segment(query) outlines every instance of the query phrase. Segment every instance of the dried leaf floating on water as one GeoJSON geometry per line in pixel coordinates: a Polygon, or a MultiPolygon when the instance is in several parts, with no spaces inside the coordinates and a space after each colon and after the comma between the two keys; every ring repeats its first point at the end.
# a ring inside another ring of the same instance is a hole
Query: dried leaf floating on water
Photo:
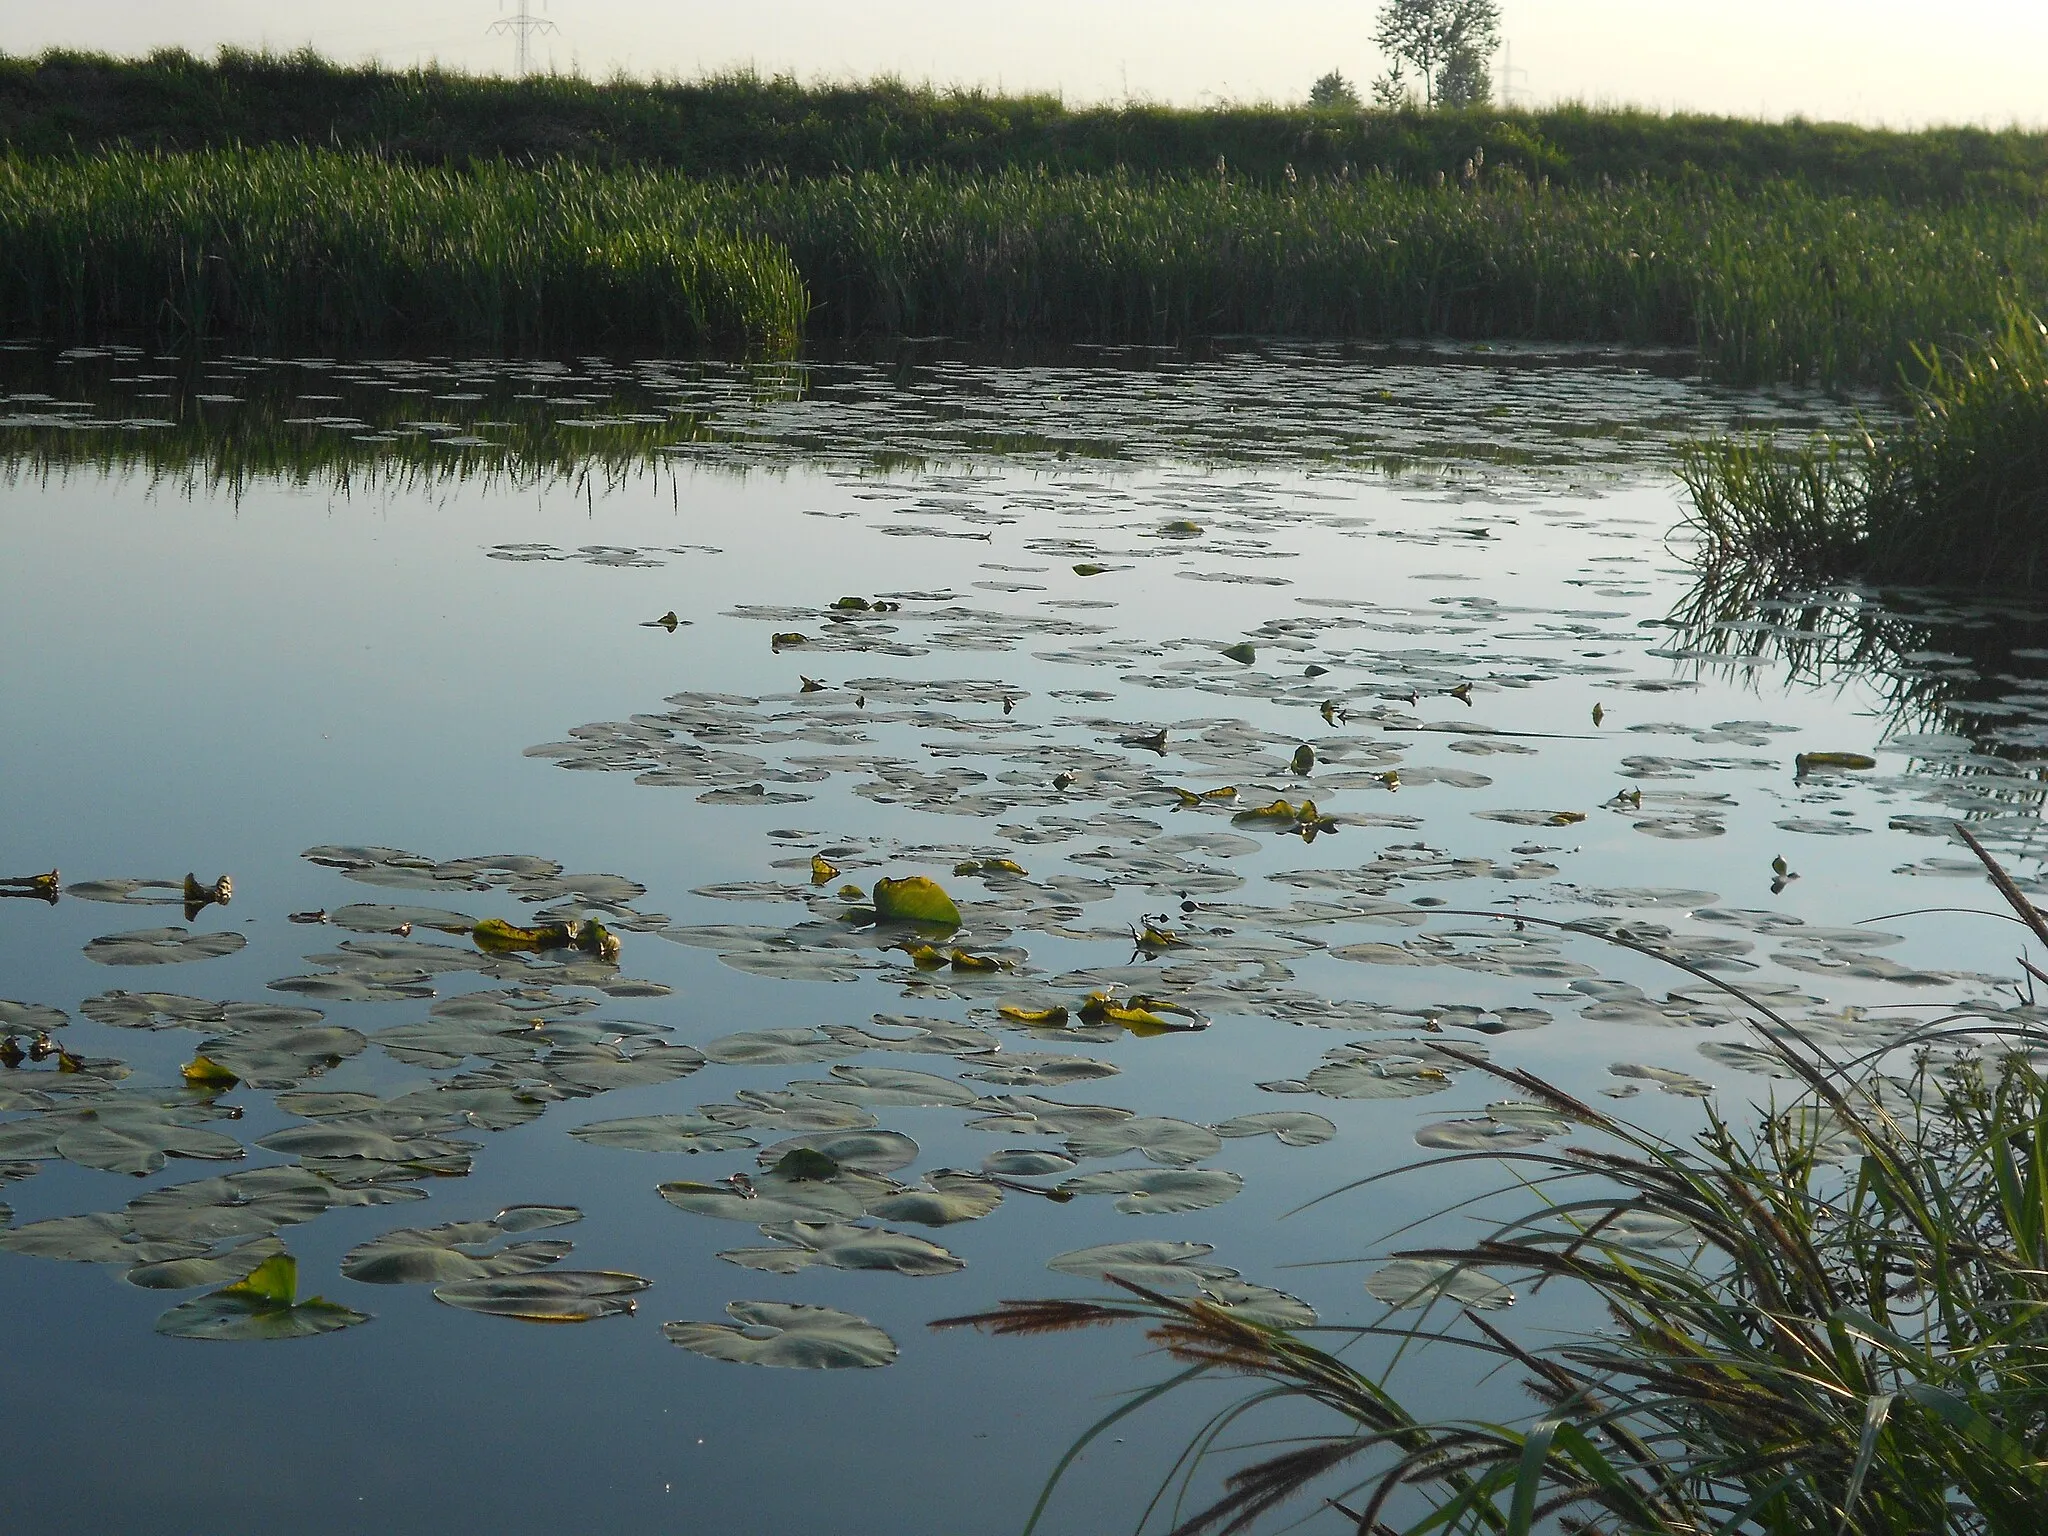
{"type": "Polygon", "coordinates": [[[193,873],[188,872],[182,883],[182,895],[188,920],[206,905],[228,905],[233,899],[233,883],[228,875],[222,874],[210,885],[202,885],[193,873]]]}
{"type": "Polygon", "coordinates": [[[725,1308],[733,1323],[670,1322],[662,1330],[672,1343],[713,1359],[761,1366],[806,1369],[882,1368],[897,1358],[897,1345],[886,1333],[860,1317],[831,1308],[770,1302],[734,1301],[725,1308]]]}
{"type": "Polygon", "coordinates": [[[1797,754],[1795,758],[1795,773],[1802,778],[1811,772],[1828,770],[1867,771],[1878,766],[1875,758],[1864,754],[1848,752],[1821,751],[1797,754]]]}
{"type": "Polygon", "coordinates": [[[54,868],[46,873],[33,875],[12,877],[0,877],[0,895],[19,895],[55,902],[62,890],[60,871],[54,868]]]}

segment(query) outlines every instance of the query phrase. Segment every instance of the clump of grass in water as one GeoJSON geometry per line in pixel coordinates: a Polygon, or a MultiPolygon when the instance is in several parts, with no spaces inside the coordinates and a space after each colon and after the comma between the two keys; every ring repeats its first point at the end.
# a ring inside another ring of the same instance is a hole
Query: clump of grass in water
{"type": "Polygon", "coordinates": [[[1885,582],[2029,590],[2048,586],[2048,323],[2008,304],[2001,333],[1976,348],[1959,351],[1916,350],[1925,381],[1910,390],[1910,417],[1898,431],[1844,443],[1822,439],[1786,454],[1764,439],[1727,439],[1690,445],[1680,467],[1695,504],[1689,527],[1701,540],[1697,560],[1710,574],[1742,568],[1754,579],[1797,581],[1855,576],[1885,582]]]}
{"type": "MultiPolygon", "coordinates": [[[[1607,1332],[1533,1349],[1470,1309],[1448,1330],[1386,1325],[1312,1332],[1472,1351],[1484,1369],[1518,1368],[1540,1407],[1527,1423],[1424,1422],[1382,1382],[1299,1333],[1257,1326],[1214,1306],[1125,1283],[1123,1300],[1020,1302],[949,1323],[1020,1336],[1135,1320],[1188,1369],[1172,1386],[1209,1373],[1252,1377],[1255,1394],[1219,1415],[1176,1470],[1189,1479],[1217,1429],[1264,1403],[1320,1403],[1343,1425],[1234,1473],[1219,1499],[1173,1528],[1181,1534],[1246,1532],[1282,1505],[1315,1489],[1364,1536],[1523,1536],[1532,1531],[1783,1536],[2014,1536],[2039,1530],[2048,1502],[2048,1082],[2016,1051],[1988,1075],[1972,1065],[1933,1072],[1925,1055],[1907,1084],[1828,1057],[1754,1001],[1764,1043],[1807,1090],[1792,1108],[1742,1132],[1715,1113],[1698,1139],[1682,1144],[1638,1128],[1527,1074],[1471,1062],[1610,1140],[1612,1148],[1496,1154],[1538,1205],[1475,1243],[1405,1254],[1445,1266],[1445,1281],[1475,1270],[1587,1287],[1611,1320],[1607,1332]],[[1656,1244],[1681,1232],[1692,1251],[1656,1244]]],[[[2045,944],[2048,926],[1978,847],[2007,898],[2045,944]]],[[[1166,1390],[1160,1387],[1099,1422],[1081,1444],[1166,1390]]],[[[2039,1032],[1991,1025],[1973,1034],[2020,1034],[2021,1049],[2040,1045],[2039,1032]]]]}

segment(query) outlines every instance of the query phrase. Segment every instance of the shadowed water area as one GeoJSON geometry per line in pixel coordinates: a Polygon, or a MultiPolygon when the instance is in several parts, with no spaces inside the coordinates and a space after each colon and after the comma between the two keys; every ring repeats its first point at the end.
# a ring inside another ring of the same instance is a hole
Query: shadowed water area
{"type": "MultiPolygon", "coordinates": [[[[1086,1424],[1168,1368],[1120,1334],[1011,1343],[924,1326],[1010,1297],[1094,1293],[1115,1274],[1289,1324],[1375,1319],[1419,1282],[1379,1262],[1394,1231],[1458,1199],[1457,1170],[1290,1212],[1343,1182],[1444,1150],[1513,1149],[1572,1132],[1435,1045],[1530,1069],[1671,1130],[1780,1092],[1725,980],[1845,1057],[1879,1049],[1961,1006],[1997,1023],[2035,1020],[2004,919],[1952,827],[1962,819],[2037,892],[2048,723],[2048,616],[1912,594],[1702,591],[1684,560],[1673,445],[1714,429],[1844,427],[1860,403],[1705,386],[1677,358],[1501,350],[1374,352],[1244,345],[1206,353],[1100,352],[1007,366],[929,352],[769,369],[678,362],[180,361],[122,349],[0,352],[0,689],[9,794],[0,876],[61,870],[62,895],[19,883],[0,904],[0,1302],[13,1320],[0,1374],[32,1445],[4,1480],[23,1530],[1005,1532],[1021,1527],[1051,1466],[1086,1424]],[[877,921],[876,882],[918,875],[951,895],[959,924],[877,921]],[[583,934],[582,948],[488,940],[489,921],[583,934]],[[232,900],[187,902],[186,871],[232,900]]],[[[1045,1529],[1129,1529],[1205,1406],[1189,1399],[1117,1426],[1078,1461],[1045,1529]]],[[[1411,1376],[1419,1409],[1468,1410],[1483,1394],[1411,1376]]]]}

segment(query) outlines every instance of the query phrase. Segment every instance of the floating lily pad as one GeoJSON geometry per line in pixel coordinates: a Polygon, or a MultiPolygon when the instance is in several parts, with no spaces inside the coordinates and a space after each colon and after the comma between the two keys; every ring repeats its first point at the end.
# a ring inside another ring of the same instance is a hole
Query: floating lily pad
{"type": "Polygon", "coordinates": [[[47,1006],[0,1000],[0,1031],[18,1030],[27,1033],[44,1033],[61,1028],[68,1022],[68,1017],[63,1011],[47,1006]]]}
{"type": "Polygon", "coordinates": [[[678,1114],[634,1117],[599,1122],[570,1129],[570,1135],[589,1144],[643,1151],[689,1154],[755,1147],[758,1141],[726,1123],[700,1115],[678,1114]]]}
{"type": "Polygon", "coordinates": [[[863,1047],[842,1040],[820,1029],[785,1028],[744,1032],[714,1040],[703,1048],[703,1056],[709,1061],[732,1066],[766,1066],[804,1064],[838,1060],[858,1054],[863,1047]]]}
{"type": "Polygon", "coordinates": [[[1304,1111],[1272,1111],[1240,1115],[1213,1127],[1219,1138],[1234,1139],[1271,1135],[1285,1145],[1299,1147],[1317,1145],[1332,1139],[1336,1133],[1336,1126],[1324,1116],[1304,1111]]]}
{"type": "Polygon", "coordinates": [[[1364,1283],[1369,1294],[1395,1309],[1417,1309],[1442,1301],[1457,1306],[1491,1311],[1511,1304],[1515,1300],[1512,1288],[1478,1271],[1446,1261],[1407,1259],[1393,1261],[1374,1271],[1364,1283]]]}
{"type": "Polygon", "coordinates": [[[508,1208],[492,1219],[449,1223],[434,1227],[398,1229],[351,1249],[342,1260],[342,1273],[352,1280],[374,1284],[415,1284],[489,1279],[531,1273],[557,1263],[573,1249],[571,1242],[556,1240],[515,1241],[492,1251],[488,1246],[514,1234],[571,1224],[581,1219],[581,1212],[572,1208],[525,1206],[508,1208]]]}
{"type": "Polygon", "coordinates": [[[869,1204],[895,1192],[896,1186],[886,1180],[844,1168],[831,1179],[797,1179],[772,1171],[744,1185],[736,1183],[712,1184],[678,1181],[659,1185],[658,1192],[669,1204],[687,1212],[757,1225],[783,1221],[855,1221],[868,1212],[869,1204]]]}
{"type": "Polygon", "coordinates": [[[1077,1159],[1110,1158],[1135,1150],[1153,1162],[1179,1167],[1193,1165],[1221,1151],[1222,1141],[1212,1128],[1166,1117],[1135,1116],[1073,1133],[1067,1140],[1068,1149],[1077,1159]]]}
{"type": "Polygon", "coordinates": [[[226,1004],[183,995],[155,992],[131,992],[116,990],[85,999],[80,1005],[80,1012],[98,1023],[113,1027],[142,1029],[201,1028],[224,1022],[226,1015],[226,1004]]]}
{"type": "Polygon", "coordinates": [[[898,1132],[875,1130],[812,1132],[781,1140],[759,1152],[757,1160],[762,1167],[774,1167],[792,1151],[812,1152],[830,1159],[835,1165],[877,1175],[887,1175],[912,1164],[919,1154],[918,1144],[911,1138],[898,1132]]]}
{"type": "Polygon", "coordinates": [[[1077,1160],[1061,1151],[1025,1148],[1002,1151],[984,1158],[980,1167],[985,1174],[1016,1178],[1043,1177],[1064,1174],[1077,1167],[1077,1160]]]}
{"type": "Polygon", "coordinates": [[[561,1047],[549,1053],[542,1064],[549,1080],[568,1091],[595,1094],[624,1088],[649,1086],[673,1081],[694,1073],[704,1064],[705,1057],[693,1048],[656,1041],[635,1044],[630,1052],[618,1047],[599,1043],[561,1047]]]}
{"type": "Polygon", "coordinates": [[[718,1254],[721,1259],[744,1267],[787,1275],[814,1266],[854,1270],[882,1271],[927,1278],[963,1269],[965,1261],[927,1240],[879,1228],[837,1223],[769,1223],[761,1228],[764,1235],[776,1240],[779,1247],[730,1250],[718,1254]]]}
{"type": "Polygon", "coordinates": [[[462,1280],[436,1286],[433,1295],[444,1304],[468,1311],[538,1323],[579,1323],[632,1313],[638,1304],[632,1298],[652,1284],[642,1277],[623,1272],[546,1270],[542,1272],[462,1280]]]}
{"type": "Polygon", "coordinates": [[[204,1286],[222,1287],[243,1281],[263,1263],[284,1252],[281,1240],[267,1236],[254,1239],[220,1254],[139,1264],[127,1271],[123,1277],[128,1283],[147,1289],[171,1290],[192,1289],[204,1286]]]}
{"type": "Polygon", "coordinates": [[[1242,1188],[1242,1177],[1224,1170],[1202,1169],[1134,1169],[1088,1173],[1066,1181],[1058,1188],[1072,1195],[1114,1195],[1116,1208],[1127,1214],[1166,1214],[1214,1207],[1235,1197],[1242,1188]]]}
{"type": "Polygon", "coordinates": [[[303,1338],[333,1332],[369,1321],[369,1316],[317,1297],[302,1302],[296,1301],[296,1260],[281,1252],[264,1260],[251,1274],[238,1283],[175,1307],[159,1318],[155,1331],[173,1337],[212,1341],[270,1341],[303,1338]]]}
{"type": "Polygon", "coordinates": [[[134,1265],[203,1255],[210,1245],[203,1241],[149,1241],[138,1236],[126,1213],[99,1212],[44,1220],[0,1231],[0,1248],[23,1255],[71,1262],[134,1265]]]}
{"type": "Polygon", "coordinates": [[[1111,1063],[1093,1058],[1062,1053],[1004,1052],[989,1062],[970,1069],[963,1075],[974,1080],[1005,1086],[1038,1086],[1053,1087],[1118,1075],[1121,1069],[1111,1063]]]}
{"type": "Polygon", "coordinates": [[[1206,1243],[1151,1240],[1100,1245],[1060,1254],[1048,1262],[1049,1270],[1096,1280],[1120,1278],[1150,1289],[1170,1293],[1183,1291],[1202,1282],[1237,1278],[1238,1270],[1206,1262],[1214,1247],[1206,1243]]]}
{"type": "Polygon", "coordinates": [[[929,1226],[942,1226],[982,1218],[995,1209],[1003,1199],[1002,1191],[986,1178],[958,1170],[940,1169],[926,1174],[922,1186],[868,1201],[868,1213],[884,1219],[929,1226]]]}
{"type": "Polygon", "coordinates": [[[833,1081],[795,1084],[791,1086],[812,1096],[876,1107],[964,1107],[976,1104],[979,1096],[961,1083],[926,1073],[901,1068],[840,1066],[832,1069],[833,1081]]]}
{"type": "Polygon", "coordinates": [[[233,931],[193,933],[181,926],[110,934],[88,941],[83,951],[95,963],[118,966],[133,966],[184,963],[225,956],[243,950],[247,941],[243,935],[233,931]]]}
{"type": "Polygon", "coordinates": [[[733,1323],[674,1322],[664,1325],[663,1333],[675,1344],[713,1359],[764,1366],[805,1369],[879,1368],[894,1362],[898,1348],[888,1335],[861,1317],[826,1307],[767,1302],[734,1301],[725,1308],[733,1323]]]}

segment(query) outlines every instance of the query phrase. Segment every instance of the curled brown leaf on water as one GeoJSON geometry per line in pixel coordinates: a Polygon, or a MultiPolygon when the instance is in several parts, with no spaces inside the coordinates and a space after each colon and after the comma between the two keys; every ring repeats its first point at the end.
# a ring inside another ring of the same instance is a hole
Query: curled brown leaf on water
{"type": "Polygon", "coordinates": [[[60,872],[54,868],[46,873],[14,877],[0,877],[0,896],[13,896],[44,900],[54,905],[62,891],[60,872]]]}

